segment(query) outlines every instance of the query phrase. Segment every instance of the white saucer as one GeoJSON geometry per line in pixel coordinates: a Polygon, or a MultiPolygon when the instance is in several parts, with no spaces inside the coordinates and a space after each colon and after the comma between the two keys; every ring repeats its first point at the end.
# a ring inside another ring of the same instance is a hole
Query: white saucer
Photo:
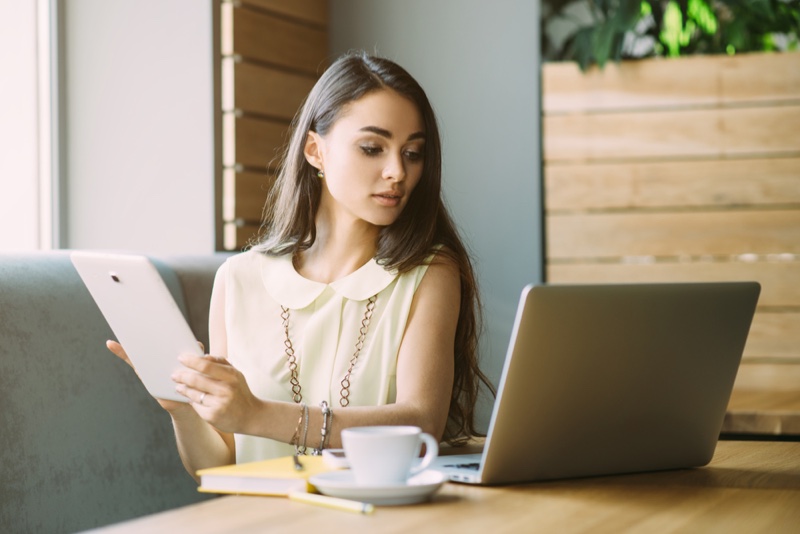
{"type": "Polygon", "coordinates": [[[406,484],[385,486],[360,486],[355,483],[354,476],[350,470],[341,470],[328,472],[313,476],[309,480],[322,494],[342,498],[355,500],[380,505],[401,505],[412,504],[426,501],[449,479],[444,473],[433,470],[426,470],[410,478],[406,484]]]}

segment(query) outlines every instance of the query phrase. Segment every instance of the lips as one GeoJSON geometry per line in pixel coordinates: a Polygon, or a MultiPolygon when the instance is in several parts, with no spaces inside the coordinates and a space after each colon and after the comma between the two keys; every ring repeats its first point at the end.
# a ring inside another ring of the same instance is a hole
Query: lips
{"type": "Polygon", "coordinates": [[[381,204],[387,206],[397,206],[400,202],[403,196],[402,192],[396,191],[387,191],[375,194],[372,196],[381,204]]]}

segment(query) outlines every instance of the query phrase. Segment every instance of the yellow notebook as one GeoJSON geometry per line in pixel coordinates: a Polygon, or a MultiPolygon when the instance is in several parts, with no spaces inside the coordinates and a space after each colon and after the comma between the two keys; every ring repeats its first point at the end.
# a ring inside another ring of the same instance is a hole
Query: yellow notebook
{"type": "Polygon", "coordinates": [[[292,455],[268,460],[230,465],[199,470],[197,474],[200,478],[200,484],[199,491],[209,493],[239,494],[284,496],[293,491],[314,491],[313,487],[308,482],[308,478],[317,474],[334,469],[325,464],[322,456],[300,456],[299,461],[303,466],[303,470],[296,470],[292,455]]]}

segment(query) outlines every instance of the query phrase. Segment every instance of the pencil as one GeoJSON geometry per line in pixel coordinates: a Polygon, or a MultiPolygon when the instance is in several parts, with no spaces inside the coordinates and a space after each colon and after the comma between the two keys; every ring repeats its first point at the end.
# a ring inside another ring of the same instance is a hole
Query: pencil
{"type": "Polygon", "coordinates": [[[363,514],[371,514],[374,510],[373,504],[310,493],[300,492],[291,492],[288,496],[290,500],[329,508],[344,511],[363,514]]]}

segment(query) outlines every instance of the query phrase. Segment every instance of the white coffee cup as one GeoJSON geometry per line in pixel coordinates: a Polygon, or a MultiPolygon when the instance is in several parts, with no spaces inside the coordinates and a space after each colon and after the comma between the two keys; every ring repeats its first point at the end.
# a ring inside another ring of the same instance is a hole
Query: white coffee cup
{"type": "Polygon", "coordinates": [[[357,484],[361,486],[381,486],[405,484],[408,478],[426,469],[438,455],[438,443],[436,439],[415,426],[369,426],[365,427],[354,427],[342,430],[343,448],[357,484]],[[426,444],[426,453],[419,465],[414,465],[418,459],[422,443],[426,444]]]}

